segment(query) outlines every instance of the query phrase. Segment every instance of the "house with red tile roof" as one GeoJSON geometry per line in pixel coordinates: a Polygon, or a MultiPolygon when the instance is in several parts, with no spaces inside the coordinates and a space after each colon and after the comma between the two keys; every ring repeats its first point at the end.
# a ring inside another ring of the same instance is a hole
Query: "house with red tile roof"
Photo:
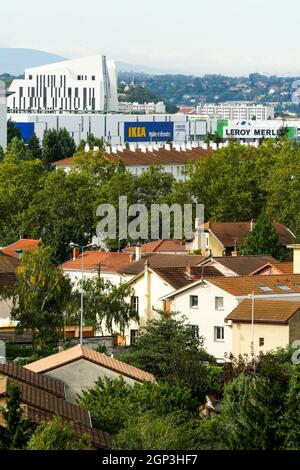
{"type": "Polygon", "coordinates": [[[41,241],[42,240],[32,239],[21,239],[1,249],[1,251],[7,254],[16,258],[20,258],[23,252],[36,250],[35,249],[40,245],[41,241]]]}
{"type": "MultiPolygon", "coordinates": [[[[191,251],[199,250],[203,255],[216,257],[220,257],[225,255],[236,254],[239,247],[249,235],[254,228],[255,222],[251,221],[223,222],[215,222],[209,221],[203,225],[204,232],[203,236],[195,234],[194,239],[186,241],[186,248],[191,251]]],[[[272,224],[279,238],[281,244],[284,246],[294,243],[295,236],[287,227],[273,220],[272,224]]]]}
{"type": "MultiPolygon", "coordinates": [[[[86,433],[89,437],[93,448],[106,450],[111,449],[112,445],[111,436],[107,433],[93,427],[90,415],[88,411],[81,407],[68,401],[65,395],[65,384],[61,381],[48,376],[41,375],[37,373],[24,368],[13,363],[0,364],[0,402],[2,406],[6,401],[9,395],[9,388],[12,384],[20,387],[22,407],[25,418],[29,418],[36,426],[45,421],[51,420],[57,415],[61,417],[63,421],[70,422],[73,426],[75,432],[79,437],[86,433]]],[[[0,424],[3,424],[2,419],[0,413],[0,424]]]]}
{"type": "Polygon", "coordinates": [[[85,346],[78,345],[34,362],[25,366],[27,370],[37,374],[41,374],[46,377],[64,382],[66,393],[66,398],[72,402],[76,402],[76,395],[85,389],[92,388],[97,380],[97,379],[106,377],[112,379],[122,377],[126,383],[131,384],[139,382],[155,382],[154,376],[142,370],[101,353],[85,346]]]}
{"type": "Polygon", "coordinates": [[[89,278],[97,276],[100,276],[104,279],[116,284],[120,283],[122,279],[121,270],[126,268],[133,262],[133,258],[132,254],[128,253],[97,251],[86,251],[82,254],[77,253],[75,249],[72,258],[61,265],[61,267],[65,273],[71,280],[73,283],[81,279],[82,268],[84,272],[84,278],[89,278]]]}
{"type": "MultiPolygon", "coordinates": [[[[254,323],[255,319],[255,304],[257,300],[267,300],[270,308],[270,318],[273,318],[271,314],[273,307],[275,312],[276,301],[283,301],[279,306],[283,315],[288,311],[290,302],[300,303],[300,274],[257,275],[241,276],[203,276],[203,277],[160,298],[168,305],[168,310],[182,312],[188,319],[189,323],[198,326],[199,333],[205,338],[204,345],[210,353],[222,361],[232,353],[237,351],[237,347],[233,345],[239,335],[238,328],[233,329],[230,315],[244,300],[254,299],[254,323]],[[236,336],[233,338],[233,331],[236,336]]],[[[254,335],[254,351],[257,356],[261,350],[265,352],[289,343],[292,336],[283,335],[281,340],[278,339],[278,330],[274,331],[274,336],[269,328],[263,336],[261,331],[256,331],[254,335]]],[[[292,323],[296,335],[300,334],[300,323],[292,323]]]]}

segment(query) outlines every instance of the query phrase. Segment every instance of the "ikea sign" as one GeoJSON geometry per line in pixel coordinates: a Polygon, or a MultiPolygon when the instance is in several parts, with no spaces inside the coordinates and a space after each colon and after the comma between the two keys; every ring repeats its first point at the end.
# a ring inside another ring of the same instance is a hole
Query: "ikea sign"
{"type": "Polygon", "coordinates": [[[151,143],[173,141],[174,139],[174,122],[125,122],[124,125],[124,142],[147,142],[151,143]]]}

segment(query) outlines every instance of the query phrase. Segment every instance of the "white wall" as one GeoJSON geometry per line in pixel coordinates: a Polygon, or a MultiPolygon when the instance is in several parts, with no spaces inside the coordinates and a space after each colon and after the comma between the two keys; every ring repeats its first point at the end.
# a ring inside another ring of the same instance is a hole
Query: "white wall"
{"type": "Polygon", "coordinates": [[[6,149],[7,143],[7,109],[5,91],[5,87],[4,82],[0,81],[0,146],[4,149],[6,149]]]}
{"type": "Polygon", "coordinates": [[[204,346],[210,354],[214,355],[217,359],[223,359],[225,353],[229,355],[232,351],[232,332],[231,327],[223,321],[231,311],[238,305],[238,301],[231,295],[212,285],[208,284],[203,287],[196,286],[176,296],[172,303],[172,310],[180,312],[186,316],[190,324],[199,326],[199,334],[205,338],[204,346]],[[224,341],[215,341],[214,336],[214,326],[224,327],[224,341]],[[215,297],[224,297],[224,310],[221,311],[215,310],[215,297]],[[199,299],[199,304],[198,308],[190,308],[190,295],[197,295],[199,299]]]}

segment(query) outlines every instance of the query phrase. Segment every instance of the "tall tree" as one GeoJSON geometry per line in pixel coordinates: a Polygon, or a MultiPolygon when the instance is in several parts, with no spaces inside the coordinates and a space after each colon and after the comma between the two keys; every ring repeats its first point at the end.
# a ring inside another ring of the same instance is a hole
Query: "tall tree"
{"type": "Polygon", "coordinates": [[[33,158],[37,159],[41,159],[42,157],[42,149],[40,143],[40,141],[36,134],[34,133],[28,140],[28,149],[31,151],[33,158]]]}
{"type": "Polygon", "coordinates": [[[258,218],[254,226],[253,230],[241,246],[240,249],[241,254],[246,255],[271,255],[278,259],[280,259],[283,255],[283,249],[280,243],[277,233],[273,227],[270,218],[265,214],[261,214],[258,218]]]}
{"type": "Polygon", "coordinates": [[[189,387],[195,396],[202,400],[204,396],[208,391],[208,371],[202,361],[210,361],[214,362],[214,358],[208,354],[203,347],[204,340],[202,336],[198,337],[192,325],[188,324],[184,317],[176,317],[177,313],[171,314],[159,311],[160,318],[149,321],[145,327],[140,329],[136,345],[126,354],[122,356],[123,360],[143,369],[151,373],[158,379],[163,380],[171,384],[175,384],[189,387]]]}
{"type": "Polygon", "coordinates": [[[33,426],[30,420],[24,419],[24,412],[21,406],[22,402],[20,388],[14,384],[10,384],[8,391],[8,399],[5,406],[0,408],[0,416],[1,414],[5,425],[0,427],[0,450],[19,450],[24,448],[33,431],[33,426]]]}
{"type": "Polygon", "coordinates": [[[22,255],[22,261],[20,266],[17,271],[17,280],[13,287],[4,292],[6,297],[12,299],[12,307],[11,314],[12,318],[18,322],[17,329],[21,333],[25,330],[31,331],[34,345],[38,348],[57,344],[59,338],[62,334],[62,330],[64,321],[64,313],[71,299],[71,285],[69,279],[65,277],[62,271],[53,264],[53,251],[48,247],[40,247],[33,252],[27,252],[22,255]]]}
{"type": "Polygon", "coordinates": [[[76,146],[73,138],[65,128],[57,130],[53,129],[46,130],[43,137],[42,146],[43,147],[42,156],[43,160],[46,165],[50,165],[52,162],[72,156],[73,156],[76,151],[76,146]]]}
{"type": "MultiPolygon", "coordinates": [[[[130,321],[138,321],[139,317],[136,311],[128,300],[132,294],[132,289],[127,283],[123,283],[116,285],[98,276],[83,281],[83,286],[85,302],[85,312],[86,310],[85,320],[95,328],[93,329],[103,331],[104,329],[111,333],[116,331],[123,334],[130,321]]],[[[75,291],[75,296],[79,310],[81,290],[75,291]]]]}
{"type": "Polygon", "coordinates": [[[22,133],[21,131],[15,124],[10,118],[7,122],[7,139],[8,145],[14,137],[18,138],[19,140],[22,139],[22,133]]]}

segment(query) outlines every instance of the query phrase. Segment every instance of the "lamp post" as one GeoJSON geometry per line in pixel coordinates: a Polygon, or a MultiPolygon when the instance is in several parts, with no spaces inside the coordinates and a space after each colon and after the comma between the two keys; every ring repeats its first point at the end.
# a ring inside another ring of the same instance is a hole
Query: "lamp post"
{"type": "Polygon", "coordinates": [[[81,296],[80,317],[80,345],[84,344],[83,343],[83,323],[84,303],[84,289],[83,285],[84,279],[84,261],[83,257],[84,251],[86,248],[90,248],[96,246],[92,243],[87,245],[82,246],[71,242],[69,245],[71,249],[78,248],[81,250],[81,284],[82,282],[81,289],[81,296]]]}
{"type": "Polygon", "coordinates": [[[249,298],[252,300],[251,305],[251,344],[250,348],[253,362],[255,368],[254,351],[254,303],[255,295],[253,291],[252,294],[249,294],[249,298]]]}

